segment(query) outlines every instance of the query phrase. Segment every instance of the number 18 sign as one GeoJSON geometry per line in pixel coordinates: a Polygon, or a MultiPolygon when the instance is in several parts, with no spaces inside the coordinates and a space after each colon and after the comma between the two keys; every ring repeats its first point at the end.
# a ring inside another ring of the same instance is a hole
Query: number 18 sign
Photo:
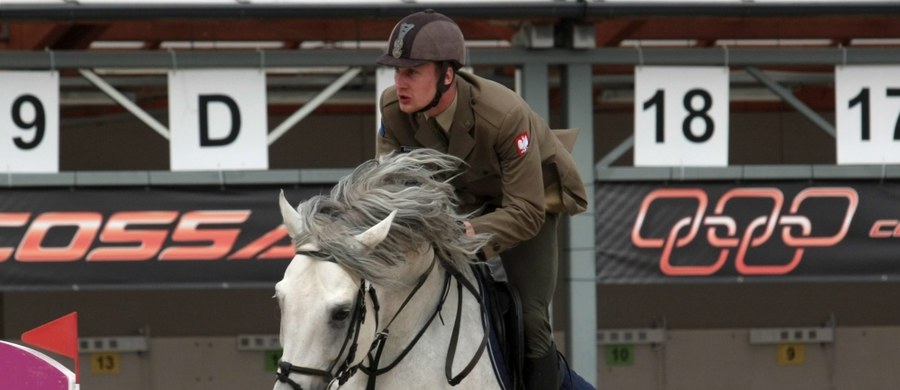
{"type": "Polygon", "coordinates": [[[838,164],[879,164],[900,163],[900,67],[892,66],[838,66],[835,71],[836,93],[836,116],[837,160],[838,164]]]}
{"type": "Polygon", "coordinates": [[[635,68],[635,104],[634,108],[635,128],[635,166],[728,166],[728,136],[729,76],[727,67],[655,67],[641,66],[635,68]]]}

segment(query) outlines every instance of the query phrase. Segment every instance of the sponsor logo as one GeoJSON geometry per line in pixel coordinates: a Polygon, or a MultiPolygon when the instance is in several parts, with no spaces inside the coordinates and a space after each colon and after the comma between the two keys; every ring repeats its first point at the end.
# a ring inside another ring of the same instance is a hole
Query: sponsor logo
{"type": "MultiPolygon", "coordinates": [[[[782,191],[776,188],[739,188],[728,191],[719,198],[712,210],[707,209],[711,201],[704,190],[695,188],[673,189],[658,189],[646,195],[642,202],[631,233],[631,242],[638,248],[661,249],[660,266],[662,273],[668,276],[706,276],[719,272],[734,251],[735,267],[738,273],[744,275],[785,275],[795,269],[802,260],[806,248],[832,246],[841,242],[846,236],[859,202],[859,196],[853,188],[846,187],[807,188],[797,194],[789,203],[787,210],[782,210],[787,203],[782,191]],[[696,203],[697,208],[694,212],[675,221],[663,237],[646,237],[641,233],[654,230],[646,227],[649,213],[666,212],[662,207],[651,208],[655,202],[667,199],[680,199],[696,203]],[[708,245],[719,250],[718,257],[701,265],[679,265],[672,261],[673,254],[677,249],[686,247],[704,235],[708,245]],[[839,221],[837,226],[828,226],[823,229],[813,229],[811,218],[799,212],[805,201],[818,198],[833,199],[843,208],[829,208],[829,212],[839,221]],[[753,217],[740,234],[737,219],[726,212],[726,205],[739,199],[761,199],[772,205],[771,210],[767,213],[753,217]],[[748,259],[750,250],[761,246],[772,240],[779,240],[793,251],[793,256],[779,264],[752,264],[748,259]],[[812,231],[828,230],[828,235],[813,236],[812,231]]],[[[897,234],[897,220],[884,220],[873,226],[870,236],[882,236],[897,234]]]]}
{"type": "Polygon", "coordinates": [[[22,262],[71,262],[76,261],[105,262],[213,260],[290,259],[294,256],[294,246],[281,242],[288,237],[285,227],[279,225],[257,237],[247,244],[237,248],[238,237],[243,233],[242,226],[250,216],[251,210],[205,210],[183,211],[164,210],[160,211],[122,211],[114,213],[107,218],[103,214],[93,211],[65,212],[46,212],[35,215],[28,212],[0,212],[0,234],[9,235],[9,230],[24,231],[16,247],[0,247],[0,262],[11,260],[22,262]],[[51,234],[54,241],[66,241],[65,245],[49,244],[51,234]]]}
{"type": "Polygon", "coordinates": [[[894,219],[886,219],[884,220],[879,220],[875,222],[869,232],[869,237],[874,238],[900,238],[900,220],[894,219]]]}

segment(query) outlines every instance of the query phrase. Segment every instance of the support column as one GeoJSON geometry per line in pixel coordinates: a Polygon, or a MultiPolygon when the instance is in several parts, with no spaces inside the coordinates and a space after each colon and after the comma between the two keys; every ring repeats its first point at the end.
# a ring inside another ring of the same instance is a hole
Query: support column
{"type": "Polygon", "coordinates": [[[587,194],[588,206],[585,212],[568,218],[568,241],[563,243],[563,259],[568,261],[569,306],[568,311],[570,328],[567,334],[567,348],[570,364],[587,381],[596,387],[598,383],[597,342],[597,298],[594,202],[595,185],[594,152],[592,69],[590,64],[569,64],[564,68],[563,89],[565,106],[564,111],[566,127],[581,129],[573,151],[587,194]]]}
{"type": "MultiPolygon", "coordinates": [[[[568,235],[567,239],[561,242],[561,263],[567,264],[568,274],[564,276],[566,280],[568,300],[568,324],[566,345],[567,357],[574,370],[593,386],[597,385],[597,317],[596,304],[597,300],[594,211],[593,201],[595,175],[593,149],[593,110],[592,73],[590,64],[569,65],[565,68],[564,89],[566,105],[564,113],[567,127],[577,127],[581,129],[573,154],[586,189],[588,200],[588,208],[585,212],[566,219],[568,235]]],[[[548,64],[542,63],[525,63],[517,74],[516,87],[520,94],[540,116],[550,122],[548,64]]]]}
{"type": "Polygon", "coordinates": [[[516,83],[516,89],[520,95],[528,102],[532,110],[549,122],[550,121],[549,98],[549,88],[548,65],[545,63],[525,63],[517,74],[516,83]]]}

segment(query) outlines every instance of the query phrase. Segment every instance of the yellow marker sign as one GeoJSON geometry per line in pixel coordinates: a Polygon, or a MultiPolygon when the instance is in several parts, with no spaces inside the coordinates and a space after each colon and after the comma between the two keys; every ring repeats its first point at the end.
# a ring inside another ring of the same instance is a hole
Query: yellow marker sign
{"type": "Polygon", "coordinates": [[[778,363],[781,365],[800,365],[804,363],[805,359],[805,344],[778,344],[778,363]]]}
{"type": "Polygon", "coordinates": [[[113,352],[104,352],[100,353],[91,353],[91,372],[94,374],[119,374],[120,370],[120,357],[119,353],[113,352]]]}

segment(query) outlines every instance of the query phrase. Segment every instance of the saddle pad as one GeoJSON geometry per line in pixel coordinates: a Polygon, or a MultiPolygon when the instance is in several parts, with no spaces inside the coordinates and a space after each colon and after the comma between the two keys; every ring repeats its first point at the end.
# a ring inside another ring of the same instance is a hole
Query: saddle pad
{"type": "MultiPolygon", "coordinates": [[[[511,376],[503,356],[502,349],[494,328],[489,322],[486,326],[489,330],[488,348],[487,348],[495,374],[503,390],[514,390],[511,376]]],[[[479,289],[482,293],[482,321],[486,321],[490,322],[490,315],[491,311],[489,306],[491,302],[490,296],[486,296],[489,290],[484,287],[482,277],[476,277],[479,289]]]]}

